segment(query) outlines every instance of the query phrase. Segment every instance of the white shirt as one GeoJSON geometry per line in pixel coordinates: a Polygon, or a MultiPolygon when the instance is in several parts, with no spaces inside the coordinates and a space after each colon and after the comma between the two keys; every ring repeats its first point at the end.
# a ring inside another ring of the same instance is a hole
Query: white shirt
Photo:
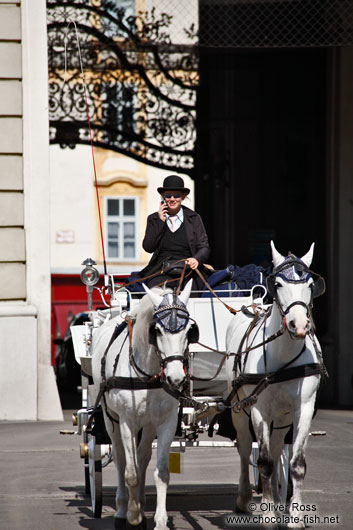
{"type": "MultiPolygon", "coordinates": [[[[184,220],[183,210],[181,207],[179,211],[176,215],[176,229],[178,229],[180,227],[184,220]]],[[[170,216],[169,214],[166,214],[166,220],[167,224],[170,229],[172,228],[172,225],[170,219],[169,220],[170,216]]],[[[175,217],[175,216],[171,216],[174,217],[175,217]]]]}

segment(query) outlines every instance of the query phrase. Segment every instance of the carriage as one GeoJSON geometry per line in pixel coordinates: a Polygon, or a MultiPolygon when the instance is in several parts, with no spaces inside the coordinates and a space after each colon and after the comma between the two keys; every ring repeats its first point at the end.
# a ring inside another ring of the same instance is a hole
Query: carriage
{"type": "MultiPolygon", "coordinates": [[[[187,293],[187,319],[197,323],[197,336],[188,342],[188,365],[185,369],[187,390],[181,394],[175,391],[173,397],[179,401],[178,424],[173,441],[169,444],[172,455],[179,454],[189,448],[207,446],[222,447],[237,446],[237,440],[204,440],[204,433],[218,431],[222,435],[220,424],[221,415],[232,407],[225,406],[229,397],[229,378],[224,360],[229,358],[229,349],[226,344],[226,333],[235,312],[245,312],[253,323],[260,316],[271,313],[267,310],[272,306],[265,304],[267,292],[263,282],[246,290],[236,290],[233,285],[217,294],[216,287],[211,296],[202,292],[187,293]]],[[[82,407],[75,417],[82,440],[79,450],[84,461],[86,493],[90,493],[94,517],[100,517],[102,509],[102,469],[113,460],[111,437],[118,419],[109,414],[104,395],[92,381],[92,345],[98,330],[108,323],[114,321],[113,333],[101,359],[101,374],[106,361],[106,357],[112,344],[120,341],[121,349],[131,338],[131,316],[141,307],[145,294],[131,292],[124,284],[124,280],[120,277],[105,275],[104,288],[96,287],[99,275],[91,260],[86,260],[81,278],[87,289],[90,321],[72,328],[72,334],[76,360],[81,365],[82,381],[82,407]],[[105,309],[92,311],[92,289],[99,289],[105,309]],[[114,428],[107,433],[107,417],[114,428]],[[103,412],[106,420],[104,424],[103,412]]],[[[279,485],[280,500],[284,505],[289,495],[289,464],[290,446],[285,442],[279,459],[276,474],[279,485]]],[[[258,451],[257,442],[252,443],[253,487],[261,490],[261,481],[257,465],[258,451]]],[[[171,312],[184,318],[180,302],[175,305],[175,293],[172,301],[166,306],[171,312]]],[[[147,374],[136,365],[135,372],[141,381],[147,374]]],[[[309,372],[304,377],[321,373],[321,365],[316,372],[309,372]]],[[[263,378],[259,378],[255,388],[263,386],[263,378]]],[[[181,360],[179,355],[173,355],[171,361],[181,360]]],[[[239,400],[239,410],[252,404],[246,403],[243,407],[239,400]]],[[[150,344],[157,339],[149,336],[150,344]]],[[[305,305],[301,301],[292,305],[305,305]]],[[[162,370],[168,366],[162,362],[162,370]]],[[[129,361],[133,360],[130,350],[129,361]]],[[[272,295],[276,291],[272,285],[272,295]]],[[[156,447],[155,440],[151,446],[156,447]]],[[[153,293],[147,292],[150,298],[153,293]]],[[[164,386],[168,393],[172,393],[164,386]]]]}
{"type": "MultiPolygon", "coordinates": [[[[99,277],[91,260],[85,260],[86,266],[81,276],[83,283],[87,285],[89,310],[91,305],[90,299],[93,288],[99,290],[102,298],[102,304],[110,307],[89,312],[89,321],[71,328],[76,360],[81,367],[82,391],[82,407],[74,414],[73,421],[78,428],[77,434],[81,436],[80,454],[84,462],[85,489],[91,498],[92,511],[95,517],[100,517],[102,509],[102,470],[112,462],[111,444],[105,429],[101,409],[97,411],[93,427],[87,430],[87,425],[92,414],[96,397],[92,383],[92,335],[106,321],[117,316],[123,324],[128,313],[132,312],[140,302],[142,295],[131,292],[123,286],[127,275],[111,275],[105,279],[106,288],[100,289],[94,286],[99,277]]],[[[204,292],[194,292],[188,302],[188,309],[191,316],[199,325],[201,343],[194,343],[189,347],[190,363],[190,373],[197,373],[199,378],[206,381],[191,381],[189,390],[190,402],[182,408],[182,420],[179,431],[171,445],[171,452],[180,455],[186,448],[209,447],[221,448],[236,447],[236,440],[223,438],[216,440],[212,438],[200,440],[200,436],[210,431],[210,418],[206,415],[198,421],[197,414],[201,408],[204,412],[211,407],[217,407],[222,410],[221,403],[227,393],[227,379],[224,365],[219,369],[225,350],[225,339],[227,327],[233,315],[217,297],[207,297],[204,292]]],[[[267,291],[263,283],[248,289],[237,289],[230,285],[221,291],[215,290],[216,294],[222,296],[233,309],[239,310],[243,307],[263,306],[267,291]]],[[[288,480],[288,444],[284,449],[279,470],[282,496],[286,499],[288,480]]],[[[259,491],[259,476],[256,463],[257,457],[257,443],[254,441],[252,462],[254,478],[254,485],[259,491]]],[[[212,426],[212,433],[217,431],[219,427],[217,423],[212,426]]]]}

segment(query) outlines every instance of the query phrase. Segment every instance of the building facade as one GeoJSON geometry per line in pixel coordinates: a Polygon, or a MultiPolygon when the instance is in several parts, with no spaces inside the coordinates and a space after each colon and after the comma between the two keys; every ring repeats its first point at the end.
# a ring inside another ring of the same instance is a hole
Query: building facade
{"type": "Polygon", "coordinates": [[[49,221],[50,203],[47,57],[46,0],[0,0],[0,242],[0,420],[56,420],[63,418],[50,356],[50,240],[49,221]]]}

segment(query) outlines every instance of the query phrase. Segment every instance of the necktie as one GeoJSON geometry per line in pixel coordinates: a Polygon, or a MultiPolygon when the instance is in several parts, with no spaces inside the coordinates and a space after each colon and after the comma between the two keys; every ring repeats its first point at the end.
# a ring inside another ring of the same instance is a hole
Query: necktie
{"type": "Polygon", "coordinates": [[[177,216],[170,216],[169,218],[171,223],[171,227],[170,228],[172,232],[175,232],[177,229],[176,223],[177,221],[177,216]]]}

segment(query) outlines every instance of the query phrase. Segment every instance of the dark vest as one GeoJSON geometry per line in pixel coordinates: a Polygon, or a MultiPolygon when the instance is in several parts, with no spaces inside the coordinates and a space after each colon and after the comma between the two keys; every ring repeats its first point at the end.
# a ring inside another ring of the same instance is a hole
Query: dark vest
{"type": "Polygon", "coordinates": [[[159,264],[166,259],[179,259],[191,257],[191,253],[188,242],[186,232],[185,226],[184,221],[177,230],[172,233],[168,226],[161,241],[160,249],[158,254],[158,258],[159,264]]]}

